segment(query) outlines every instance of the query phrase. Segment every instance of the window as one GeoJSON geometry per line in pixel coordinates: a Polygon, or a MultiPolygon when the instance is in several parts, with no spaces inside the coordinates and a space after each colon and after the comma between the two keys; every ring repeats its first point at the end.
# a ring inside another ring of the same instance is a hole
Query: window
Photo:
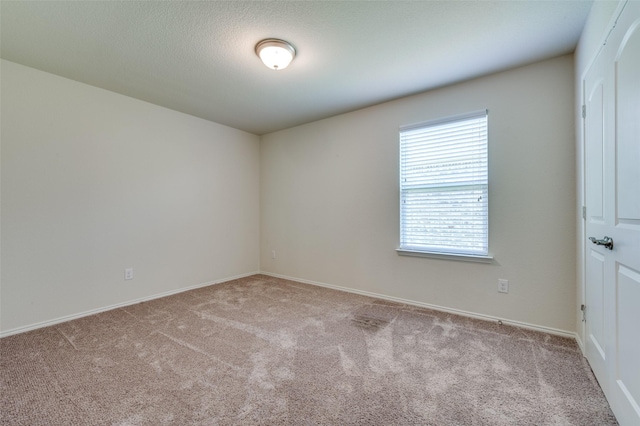
{"type": "Polygon", "coordinates": [[[400,128],[400,246],[398,250],[401,254],[427,254],[485,258],[490,259],[488,252],[488,167],[487,110],[400,128]]]}

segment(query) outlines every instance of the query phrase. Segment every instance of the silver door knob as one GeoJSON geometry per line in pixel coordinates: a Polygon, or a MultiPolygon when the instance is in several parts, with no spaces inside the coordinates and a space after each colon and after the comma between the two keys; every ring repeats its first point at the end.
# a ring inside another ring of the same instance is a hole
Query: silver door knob
{"type": "Polygon", "coordinates": [[[601,245],[610,250],[613,250],[613,240],[611,237],[605,236],[604,238],[599,240],[594,237],[589,237],[589,240],[593,243],[597,245],[601,245]]]}

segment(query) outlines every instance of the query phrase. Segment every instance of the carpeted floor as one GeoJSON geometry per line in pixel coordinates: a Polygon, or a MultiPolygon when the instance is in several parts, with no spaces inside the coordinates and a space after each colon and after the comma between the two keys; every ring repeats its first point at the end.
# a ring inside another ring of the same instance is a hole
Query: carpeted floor
{"type": "Polygon", "coordinates": [[[0,422],[4,425],[275,425],[616,425],[606,400],[574,341],[568,339],[270,277],[257,275],[99,314],[0,340],[0,422]]]}

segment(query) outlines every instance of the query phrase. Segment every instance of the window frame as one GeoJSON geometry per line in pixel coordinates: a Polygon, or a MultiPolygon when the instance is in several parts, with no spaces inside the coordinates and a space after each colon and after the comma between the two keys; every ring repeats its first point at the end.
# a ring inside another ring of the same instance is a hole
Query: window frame
{"type": "MultiPolygon", "coordinates": [[[[398,160],[399,168],[398,178],[399,198],[399,243],[396,252],[400,255],[418,257],[424,257],[451,260],[455,260],[486,263],[492,263],[493,257],[489,250],[489,198],[487,195],[486,217],[487,217],[486,245],[487,251],[480,254],[449,251],[437,251],[425,249],[420,249],[420,245],[402,245],[403,241],[403,161],[402,154],[403,150],[402,141],[402,132],[423,128],[434,127],[448,123],[458,122],[484,116],[486,117],[486,148],[487,160],[486,171],[487,175],[486,186],[486,192],[488,196],[489,188],[489,128],[488,109],[484,109],[463,114],[436,119],[400,127],[398,132],[399,140],[398,160]]],[[[444,183],[437,188],[444,188],[448,187],[452,188],[464,186],[463,184],[459,185],[452,185],[444,183]]]]}

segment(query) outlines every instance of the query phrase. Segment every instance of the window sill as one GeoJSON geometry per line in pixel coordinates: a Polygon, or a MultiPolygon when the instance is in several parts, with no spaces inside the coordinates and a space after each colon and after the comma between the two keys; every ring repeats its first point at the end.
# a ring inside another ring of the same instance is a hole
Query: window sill
{"type": "Polygon", "coordinates": [[[398,255],[406,256],[419,257],[431,258],[447,260],[463,261],[481,263],[492,263],[494,259],[492,255],[482,256],[478,255],[474,255],[452,254],[431,252],[410,250],[404,249],[395,249],[398,255]]]}

